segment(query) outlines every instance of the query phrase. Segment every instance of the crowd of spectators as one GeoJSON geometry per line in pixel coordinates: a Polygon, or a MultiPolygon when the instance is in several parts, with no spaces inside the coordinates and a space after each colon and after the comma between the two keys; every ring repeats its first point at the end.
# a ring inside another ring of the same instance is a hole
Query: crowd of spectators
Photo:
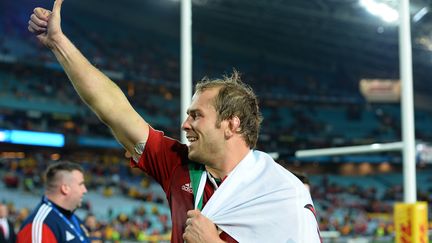
{"type": "MultiPolygon", "coordinates": [[[[394,185],[386,187],[382,193],[379,193],[377,189],[380,185],[374,184],[369,184],[365,187],[367,179],[358,179],[358,183],[344,186],[333,182],[329,182],[329,176],[322,177],[314,183],[320,183],[312,187],[312,194],[319,213],[319,225],[321,231],[337,231],[343,236],[373,236],[377,237],[386,236],[393,236],[395,232],[393,216],[395,202],[403,202],[403,189],[401,185],[394,185]]],[[[423,190],[418,190],[418,200],[426,202],[430,205],[432,201],[432,186],[423,190]]],[[[428,228],[432,229],[432,222],[428,228]]],[[[429,180],[432,180],[431,176],[429,180]]]]}
{"type": "MultiPolygon", "coordinates": [[[[259,97],[264,118],[258,149],[277,152],[287,159],[299,149],[399,141],[401,124],[399,104],[375,105],[368,104],[361,96],[356,82],[338,74],[309,72],[306,76],[301,70],[290,69],[266,59],[251,59],[206,47],[201,40],[195,48],[194,81],[206,75],[210,77],[231,71],[232,67],[224,62],[234,59],[243,74],[243,79],[255,89],[259,97]]],[[[37,41],[26,32],[25,24],[19,16],[11,16],[8,11],[0,20],[0,29],[8,38],[0,38],[0,129],[20,129],[59,132],[73,136],[80,135],[111,137],[110,131],[99,123],[97,119],[79,99],[61,69],[53,60],[53,55],[43,48],[38,48],[37,41]],[[11,28],[11,26],[23,26],[23,28],[11,28]],[[11,103],[22,104],[19,107],[11,103]]],[[[151,36],[125,31],[123,35],[115,35],[110,29],[115,29],[115,23],[109,28],[98,25],[97,21],[84,23],[74,19],[67,19],[64,27],[76,44],[89,59],[93,63],[117,82],[134,106],[155,128],[163,130],[172,137],[180,138],[180,91],[179,50],[178,43],[171,37],[156,33],[151,36]]],[[[432,139],[432,133],[422,125],[432,123],[432,112],[416,110],[423,115],[416,117],[417,126],[416,139],[427,141],[432,139]]],[[[5,8],[22,12],[21,8],[12,3],[2,3],[5,8]]]]}
{"type": "MultiPolygon", "coordinates": [[[[0,163],[0,172],[2,182],[9,192],[18,191],[37,196],[41,196],[43,182],[42,173],[48,164],[60,159],[78,162],[86,169],[86,183],[90,193],[95,193],[106,199],[117,197],[132,199],[139,202],[138,206],[134,206],[132,211],[124,199],[122,205],[112,205],[103,212],[99,212],[104,202],[94,201],[90,198],[85,200],[81,210],[84,214],[89,227],[94,233],[95,238],[110,240],[131,240],[140,241],[145,239],[168,240],[171,228],[169,212],[167,202],[161,190],[155,182],[140,171],[129,167],[126,159],[113,155],[101,155],[91,152],[74,153],[62,155],[43,152],[32,153],[8,158],[3,154],[0,163]]],[[[393,203],[402,201],[402,187],[398,184],[401,176],[392,178],[387,174],[368,175],[376,179],[373,183],[365,177],[355,176],[343,176],[331,174],[309,174],[311,192],[318,214],[318,219],[321,231],[335,231],[344,236],[390,236],[394,234],[393,215],[393,203]],[[387,178],[388,182],[381,178],[387,178]]],[[[419,173],[418,177],[424,178],[423,186],[419,187],[418,200],[432,204],[432,187],[427,187],[432,181],[429,169],[419,173]]],[[[2,195],[1,199],[8,203],[15,226],[18,227],[31,208],[17,208],[17,202],[11,201],[7,195],[2,195]]]]}
{"type": "MultiPolygon", "coordinates": [[[[401,141],[401,125],[399,104],[395,104],[341,103],[298,101],[288,99],[280,100],[270,96],[261,96],[261,105],[264,118],[261,134],[258,143],[259,150],[279,152],[288,159],[298,149],[315,148],[369,144],[375,142],[388,142],[401,141]]],[[[58,71],[43,67],[33,67],[22,64],[0,64],[0,129],[17,129],[63,133],[70,136],[88,136],[112,138],[109,129],[101,125],[97,117],[81,102],[64,74],[58,71]],[[22,104],[20,108],[16,106],[22,104]]],[[[140,113],[157,129],[161,129],[174,138],[180,138],[180,101],[178,88],[166,86],[164,82],[143,84],[129,80],[119,79],[117,82],[140,113]]],[[[432,134],[426,126],[432,122],[432,112],[418,110],[416,138],[423,141],[431,141],[432,134]]],[[[259,86],[256,92],[260,93],[259,86]]]]}

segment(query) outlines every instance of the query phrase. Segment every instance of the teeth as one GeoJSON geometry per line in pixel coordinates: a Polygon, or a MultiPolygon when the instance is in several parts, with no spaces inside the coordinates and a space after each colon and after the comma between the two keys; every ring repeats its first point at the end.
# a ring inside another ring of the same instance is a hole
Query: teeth
{"type": "Polygon", "coordinates": [[[189,142],[193,142],[197,140],[197,138],[195,137],[187,137],[187,138],[189,142]]]}

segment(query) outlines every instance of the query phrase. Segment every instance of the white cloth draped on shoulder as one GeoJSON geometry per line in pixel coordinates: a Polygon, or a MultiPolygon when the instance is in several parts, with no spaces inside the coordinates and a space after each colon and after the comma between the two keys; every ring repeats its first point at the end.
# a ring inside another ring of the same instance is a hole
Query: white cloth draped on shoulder
{"type": "Polygon", "coordinates": [[[320,242],[316,220],[310,211],[304,208],[307,204],[313,205],[310,195],[304,186],[294,175],[274,161],[268,154],[258,151],[250,151],[246,157],[241,161],[218,188],[202,210],[203,215],[207,217],[222,230],[240,242],[268,242],[311,243],[320,242]]]}

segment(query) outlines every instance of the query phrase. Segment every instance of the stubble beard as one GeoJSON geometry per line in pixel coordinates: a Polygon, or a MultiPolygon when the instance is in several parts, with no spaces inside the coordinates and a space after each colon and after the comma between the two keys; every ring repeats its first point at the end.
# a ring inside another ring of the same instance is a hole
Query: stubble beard
{"type": "Polygon", "coordinates": [[[204,158],[202,149],[198,148],[198,146],[196,146],[192,149],[190,145],[188,148],[188,158],[192,161],[196,162],[197,163],[204,164],[204,163],[206,159],[204,158]]]}

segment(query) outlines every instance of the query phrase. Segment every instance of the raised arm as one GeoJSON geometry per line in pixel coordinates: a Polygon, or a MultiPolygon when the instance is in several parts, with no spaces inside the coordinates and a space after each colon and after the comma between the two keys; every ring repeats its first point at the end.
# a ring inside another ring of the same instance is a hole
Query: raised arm
{"type": "Polygon", "coordinates": [[[134,149],[135,144],[139,142],[144,142],[147,140],[149,128],[145,121],[133,108],[120,88],[111,80],[88,61],[63,33],[60,25],[61,19],[61,7],[63,0],[55,0],[52,11],[41,8],[35,8],[33,13],[30,18],[28,27],[29,31],[36,34],[36,36],[41,43],[50,48],[65,71],[81,98],[113,132],[118,141],[132,154],[135,154],[134,149]]]}

